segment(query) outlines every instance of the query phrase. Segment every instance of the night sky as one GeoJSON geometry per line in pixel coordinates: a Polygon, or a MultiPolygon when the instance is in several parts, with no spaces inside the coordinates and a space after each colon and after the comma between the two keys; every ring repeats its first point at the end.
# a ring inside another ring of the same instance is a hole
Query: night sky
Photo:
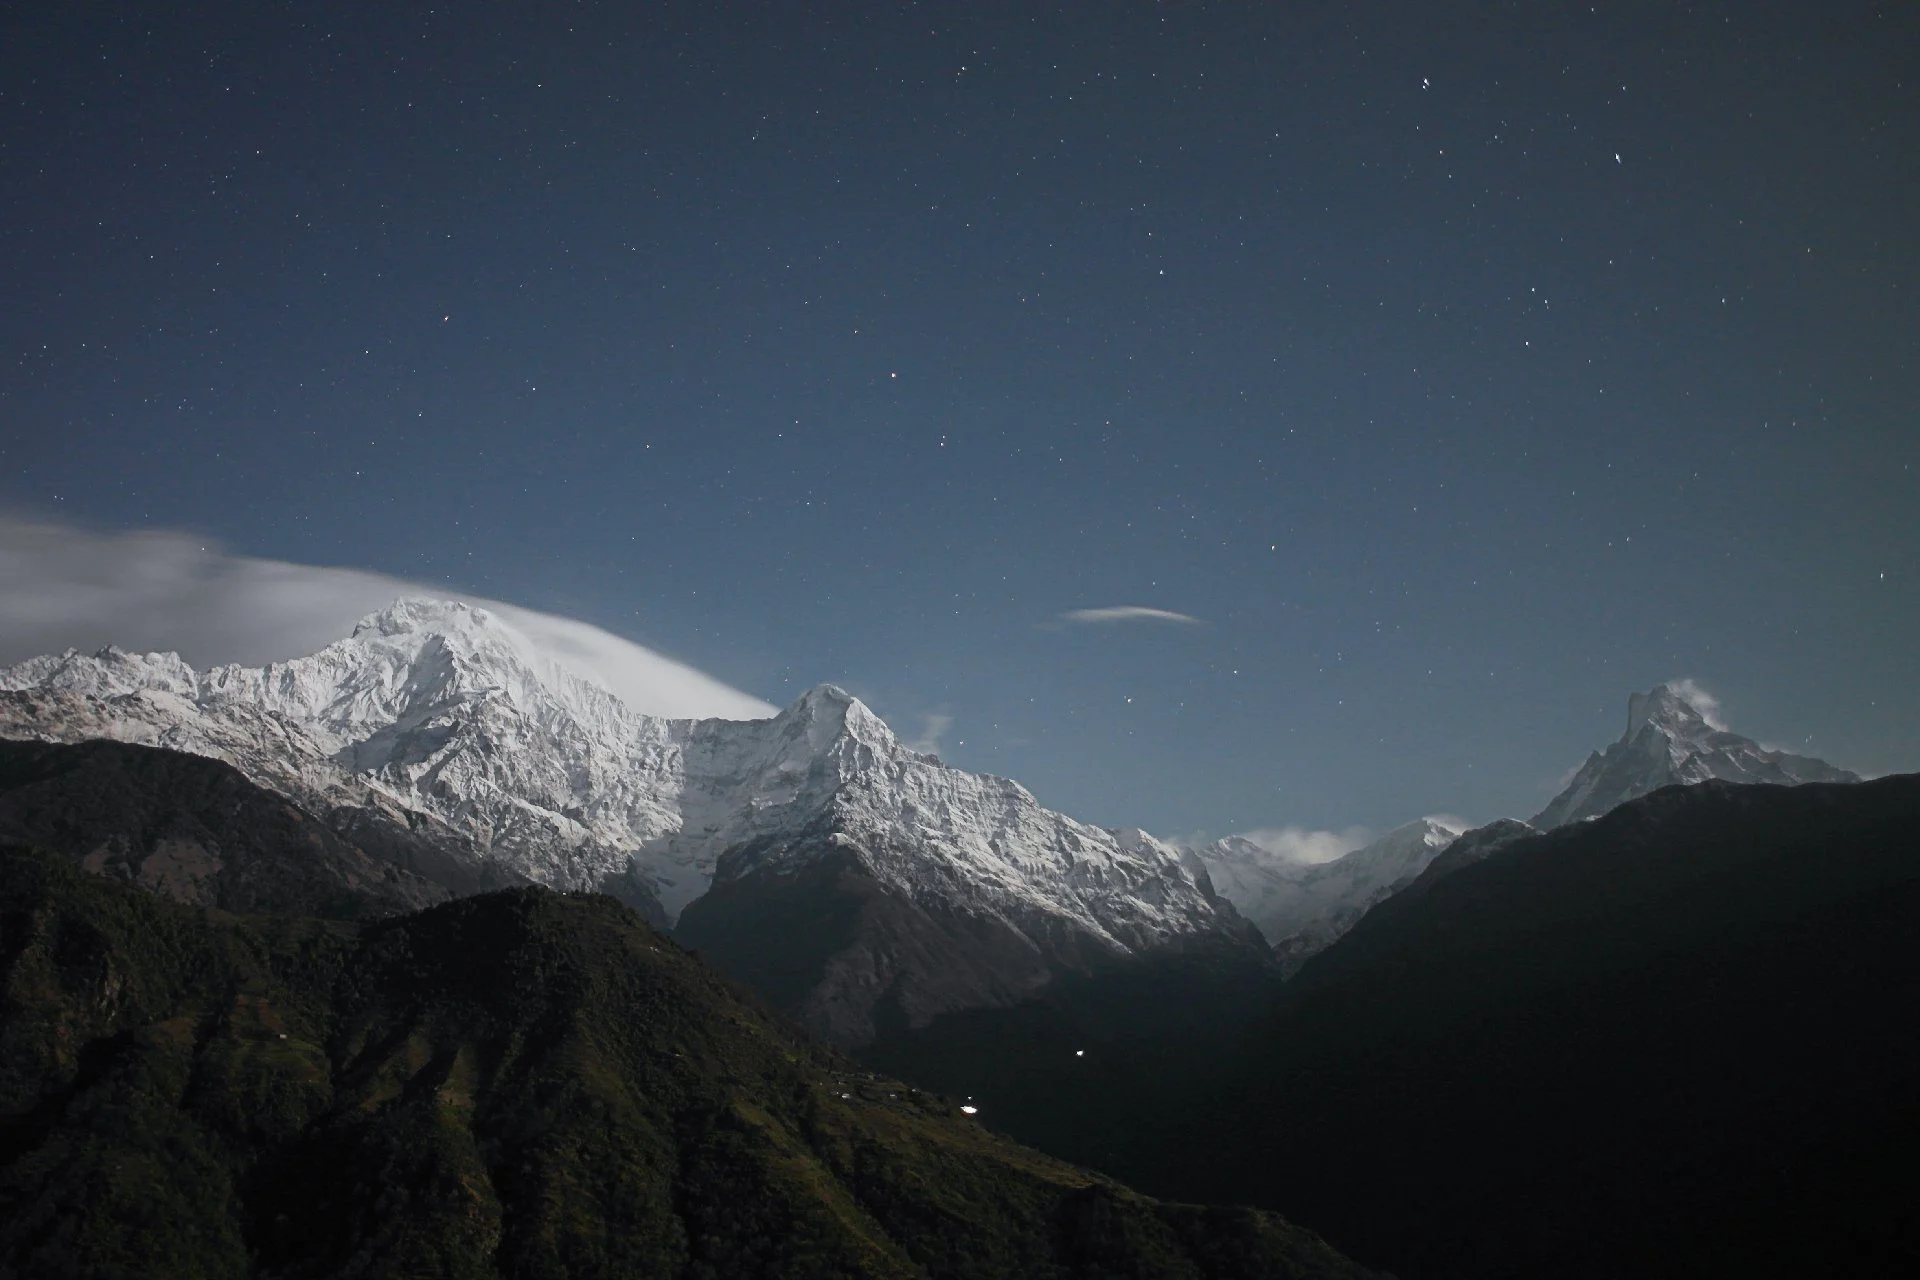
{"type": "Polygon", "coordinates": [[[1629,691],[1688,676],[1718,696],[1733,729],[1867,773],[1920,768],[1920,10],[1910,3],[1006,4],[7,5],[0,35],[0,511],[89,533],[186,530],[233,554],[383,572],[591,621],[777,703],[833,680],[959,766],[1011,775],[1074,816],[1176,835],[1278,826],[1383,828],[1425,813],[1531,814],[1587,752],[1620,734],[1629,691]],[[1125,605],[1186,616],[1075,621],[1062,615],[1125,605]]]}

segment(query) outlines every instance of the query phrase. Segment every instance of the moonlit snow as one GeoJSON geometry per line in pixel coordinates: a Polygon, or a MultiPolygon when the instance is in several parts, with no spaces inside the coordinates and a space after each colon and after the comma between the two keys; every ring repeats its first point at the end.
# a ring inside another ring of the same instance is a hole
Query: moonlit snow
{"type": "Polygon", "coordinates": [[[722,851],[751,850],[728,864],[735,876],[819,855],[823,844],[802,834],[830,828],[828,846],[853,851],[877,880],[906,895],[1045,932],[1067,927],[1121,954],[1223,926],[1224,912],[1173,848],[1138,830],[1105,830],[1045,809],[1018,782],[964,772],[908,748],[860,701],[829,685],[814,689],[772,719],[669,718],[639,714],[599,683],[576,674],[494,611],[455,601],[403,599],[363,619],[348,637],[292,661],[196,670],[175,654],[61,653],[0,670],[1,733],[66,741],[105,736],[224,758],[255,779],[326,811],[331,804],[373,804],[409,813],[462,834],[484,859],[554,888],[624,891],[669,923],[712,883],[722,851]]]}

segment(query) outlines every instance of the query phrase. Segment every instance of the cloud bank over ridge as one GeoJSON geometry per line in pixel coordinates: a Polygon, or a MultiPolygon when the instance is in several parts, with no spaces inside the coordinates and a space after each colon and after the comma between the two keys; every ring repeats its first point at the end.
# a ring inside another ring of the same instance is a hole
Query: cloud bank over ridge
{"type": "Polygon", "coordinates": [[[766,718],[778,709],[695,669],[590,624],[388,575],[234,555],[204,537],[163,530],[108,534],[0,515],[0,665],[71,647],[89,652],[109,644],[134,651],[176,651],[198,668],[232,661],[252,666],[308,654],[348,634],[359,619],[405,595],[461,600],[492,610],[555,662],[607,688],[639,712],[672,717],[766,718]]]}

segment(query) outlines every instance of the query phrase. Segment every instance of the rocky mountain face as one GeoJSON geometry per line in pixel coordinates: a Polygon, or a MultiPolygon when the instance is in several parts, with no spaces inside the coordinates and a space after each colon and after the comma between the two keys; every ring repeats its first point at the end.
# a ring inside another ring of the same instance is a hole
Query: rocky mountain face
{"type": "Polygon", "coordinates": [[[522,889],[475,896],[391,919],[346,923],[291,916],[234,916],[176,904],[80,869],[64,857],[0,842],[0,1276],[195,1276],[271,1280],[447,1275],[482,1280],[742,1277],[1199,1277],[1333,1280],[1370,1274],[1271,1212],[1162,1203],[998,1137],[951,1100],[867,1072],[773,1019],[674,943],[607,898],[522,889]]]}
{"type": "Polygon", "coordinates": [[[1370,844],[1330,861],[1313,863],[1290,859],[1236,835],[1190,851],[1204,866],[1219,893],[1260,929],[1288,971],[1331,944],[1371,907],[1420,875],[1431,861],[1461,833],[1462,827],[1430,817],[1396,828],[1370,844]]]}
{"type": "Polygon", "coordinates": [[[1107,831],[1047,810],[1014,781],[962,772],[904,746],[868,708],[835,687],[820,687],[767,721],[673,720],[635,714],[606,690],[556,665],[488,611],[451,602],[403,599],[315,655],[263,667],[193,670],[174,655],[65,652],[0,670],[0,735],[66,742],[103,737],[210,755],[298,801],[373,852],[366,830],[404,831],[447,864],[421,870],[464,891],[514,880],[612,893],[658,924],[680,922],[744,974],[758,974],[765,940],[785,929],[818,953],[800,966],[810,985],[793,991],[792,966],[775,960],[785,1004],[822,1032],[849,1044],[872,1036],[880,1009],[918,1025],[943,1010],[1012,998],[1111,958],[1246,932],[1231,907],[1171,848],[1139,832],[1107,831]],[[822,930],[810,922],[826,900],[840,927],[822,930]]]}
{"type": "Polygon", "coordinates": [[[1604,750],[1592,753],[1561,793],[1530,821],[1532,826],[1545,830],[1597,816],[1621,804],[1667,785],[1699,783],[1711,779],[1739,783],[1798,784],[1812,782],[1855,782],[1859,776],[1817,759],[1771,750],[1721,727],[1679,687],[1663,684],[1644,694],[1630,695],[1626,730],[1622,737],[1604,750]]]}

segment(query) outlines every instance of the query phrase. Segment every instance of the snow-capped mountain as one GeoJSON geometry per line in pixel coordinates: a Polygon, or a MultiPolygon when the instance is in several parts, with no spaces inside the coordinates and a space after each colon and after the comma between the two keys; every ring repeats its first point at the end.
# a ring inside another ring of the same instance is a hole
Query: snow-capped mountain
{"type": "MultiPolygon", "coordinates": [[[[465,604],[410,598],[368,617],[346,638],[295,661],[195,671],[173,654],[71,653],[36,658],[0,672],[0,735],[66,741],[105,736],[219,757],[326,816],[374,811],[426,833],[497,881],[523,877],[556,888],[610,891],[663,923],[671,923],[716,880],[780,884],[818,861],[851,866],[878,890],[939,918],[989,928],[996,948],[1016,952],[1021,979],[1004,984],[1006,998],[1044,982],[1052,967],[1240,929],[1236,915],[1171,847],[1138,832],[1110,832],[1047,810],[1014,781],[964,772],[908,748],[858,699],[824,685],[769,720],[672,720],[633,713],[611,692],[553,663],[491,612],[465,604]]],[[[876,1001],[915,964],[890,954],[861,980],[857,1000],[876,1001]]],[[[864,1011],[838,1028],[844,1039],[871,1032],[864,1011]]],[[[924,1020],[946,1005],[937,992],[909,1011],[924,1020]]]]}
{"type": "Polygon", "coordinates": [[[1647,693],[1630,694],[1626,732],[1603,751],[1593,752],[1565,789],[1530,822],[1543,830],[1598,816],[1622,803],[1671,784],[1689,784],[1714,779],[1738,783],[1858,782],[1859,776],[1815,758],[1769,750],[1749,739],[1728,731],[1713,718],[1711,704],[1698,706],[1685,687],[1663,683],[1647,693]]]}
{"type": "Polygon", "coordinates": [[[1191,851],[1205,866],[1216,890],[1261,930],[1285,965],[1292,967],[1336,940],[1374,904],[1417,877],[1464,829],[1457,824],[1434,818],[1424,818],[1394,829],[1370,844],[1327,862],[1303,862],[1274,852],[1241,836],[1231,836],[1191,851]]]}

